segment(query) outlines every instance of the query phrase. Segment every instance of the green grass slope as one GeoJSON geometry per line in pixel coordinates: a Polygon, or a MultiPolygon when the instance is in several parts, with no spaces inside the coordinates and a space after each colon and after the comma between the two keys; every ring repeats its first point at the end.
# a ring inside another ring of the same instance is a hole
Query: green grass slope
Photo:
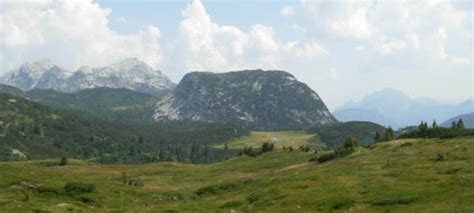
{"type": "Polygon", "coordinates": [[[370,149],[361,149],[349,156],[320,164],[309,163],[308,160],[318,154],[295,151],[291,152],[277,151],[253,157],[244,156],[213,164],[203,165],[172,163],[156,163],[131,166],[105,166],[91,165],[82,161],[72,161],[71,165],[62,167],[54,165],[53,161],[41,161],[6,163],[0,163],[0,212],[27,212],[32,210],[61,212],[68,211],[97,212],[155,212],[159,211],[176,212],[228,212],[233,210],[248,212],[436,212],[474,212],[474,136],[450,139],[407,139],[376,144],[370,149]],[[90,193],[77,191],[65,192],[64,185],[71,181],[95,184],[96,190],[90,193]],[[123,183],[127,182],[143,182],[144,186],[133,186],[123,183]]]}
{"type": "Polygon", "coordinates": [[[350,137],[354,138],[359,141],[360,144],[366,146],[374,143],[374,137],[377,131],[382,132],[385,130],[383,126],[375,123],[362,121],[352,121],[348,122],[344,122],[338,123],[332,125],[310,128],[309,132],[317,134],[314,139],[325,145],[327,149],[332,149],[343,144],[344,140],[350,137]]]}
{"type": "MultiPolygon", "coordinates": [[[[268,143],[270,142],[274,144],[276,149],[281,149],[284,147],[292,147],[296,149],[301,146],[312,145],[314,134],[310,134],[304,131],[274,131],[272,132],[252,132],[247,136],[240,137],[232,140],[227,143],[227,147],[230,149],[242,149],[246,147],[260,148],[263,143],[268,143]]],[[[224,148],[225,144],[215,146],[218,148],[224,148]]],[[[318,148],[317,145],[319,144],[314,144],[313,148],[318,148]]]]}

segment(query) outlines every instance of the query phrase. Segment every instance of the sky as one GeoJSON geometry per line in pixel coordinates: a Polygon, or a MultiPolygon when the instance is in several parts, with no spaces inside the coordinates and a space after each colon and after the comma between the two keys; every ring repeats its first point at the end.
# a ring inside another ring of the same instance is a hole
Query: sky
{"type": "Polygon", "coordinates": [[[425,97],[452,102],[461,101],[474,95],[474,38],[473,3],[468,0],[397,1],[393,0],[324,1],[302,1],[198,0],[183,1],[123,0],[0,0],[0,75],[26,62],[49,59],[58,65],[73,71],[83,65],[104,66],[128,57],[135,57],[160,70],[175,82],[179,82],[183,75],[191,71],[205,71],[222,72],[249,69],[284,70],[290,72],[299,80],[307,84],[318,93],[331,110],[350,100],[357,100],[370,93],[389,87],[398,89],[413,97],[425,97]]]}

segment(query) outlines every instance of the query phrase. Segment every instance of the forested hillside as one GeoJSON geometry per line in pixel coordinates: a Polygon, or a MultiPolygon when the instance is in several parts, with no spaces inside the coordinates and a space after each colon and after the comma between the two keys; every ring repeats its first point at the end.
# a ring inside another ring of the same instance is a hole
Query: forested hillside
{"type": "Polygon", "coordinates": [[[58,157],[64,155],[81,159],[88,159],[105,163],[117,163],[148,162],[160,160],[175,160],[199,163],[205,163],[223,159],[236,154],[236,150],[229,150],[213,149],[211,145],[219,144],[248,133],[243,128],[225,124],[210,124],[191,122],[175,122],[164,124],[132,124],[117,122],[104,121],[83,113],[46,107],[17,96],[5,94],[0,94],[0,121],[3,134],[0,134],[0,160],[36,159],[58,157]]]}

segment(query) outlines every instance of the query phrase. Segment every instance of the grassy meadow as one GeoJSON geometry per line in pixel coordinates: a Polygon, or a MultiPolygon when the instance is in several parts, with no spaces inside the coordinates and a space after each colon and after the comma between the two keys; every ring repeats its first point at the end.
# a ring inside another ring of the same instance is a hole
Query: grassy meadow
{"type": "MultiPolygon", "coordinates": [[[[272,142],[275,146],[276,149],[281,149],[284,147],[292,147],[296,149],[300,146],[304,146],[311,142],[311,140],[314,134],[309,134],[304,131],[271,131],[267,132],[251,132],[248,136],[244,136],[236,139],[231,140],[227,145],[229,149],[242,149],[246,147],[260,148],[264,142],[272,142]]],[[[214,146],[217,148],[224,148],[224,144],[214,146]]]]}
{"type": "MultiPolygon", "coordinates": [[[[279,150],[254,157],[245,156],[237,157],[217,163],[204,165],[175,163],[153,163],[141,165],[96,165],[83,161],[69,160],[68,166],[56,166],[59,160],[0,163],[0,212],[183,212],[331,212],[474,212],[474,136],[449,139],[408,139],[379,143],[368,149],[358,148],[356,152],[346,157],[320,164],[308,162],[309,159],[321,154],[295,150],[291,152],[279,150]],[[77,182],[96,185],[94,192],[68,191],[63,188],[69,182],[77,182]]],[[[239,143],[230,143],[229,147],[237,147],[245,145],[244,141],[239,143]]],[[[297,134],[293,141],[304,141],[303,137],[297,134]]],[[[260,133],[266,139],[275,135],[260,133]]],[[[289,133],[279,133],[281,138],[289,133]]],[[[257,137],[254,133],[248,137],[257,137]]]]}

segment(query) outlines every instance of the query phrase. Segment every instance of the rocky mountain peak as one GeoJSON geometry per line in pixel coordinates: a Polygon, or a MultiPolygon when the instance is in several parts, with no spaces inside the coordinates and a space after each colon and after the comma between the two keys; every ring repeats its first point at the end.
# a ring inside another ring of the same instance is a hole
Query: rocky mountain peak
{"type": "Polygon", "coordinates": [[[274,130],[306,127],[319,124],[323,125],[337,122],[332,116],[317,94],[305,84],[296,80],[295,76],[283,71],[245,70],[241,71],[224,73],[194,72],[185,75],[174,91],[156,105],[154,118],[159,121],[180,120],[189,120],[211,122],[225,122],[240,123],[259,130],[274,130]]]}
{"type": "Polygon", "coordinates": [[[156,94],[174,87],[173,83],[159,71],[152,68],[145,63],[135,58],[127,58],[109,66],[99,67],[82,66],[77,71],[73,72],[68,71],[58,66],[47,60],[23,64],[17,69],[11,71],[0,79],[2,83],[16,86],[24,90],[28,90],[36,88],[49,89],[53,89],[65,92],[72,92],[83,89],[98,87],[121,88],[126,88],[152,94],[156,94]]]}

